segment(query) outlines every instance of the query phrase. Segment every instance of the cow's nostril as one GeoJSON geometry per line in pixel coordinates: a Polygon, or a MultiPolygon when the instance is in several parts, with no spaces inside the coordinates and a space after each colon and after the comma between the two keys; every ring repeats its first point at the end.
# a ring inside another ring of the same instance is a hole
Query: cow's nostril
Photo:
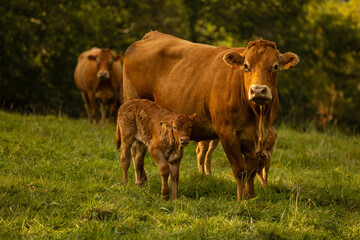
{"type": "Polygon", "coordinates": [[[252,89],[250,89],[250,94],[251,96],[255,94],[254,90],[252,89]]]}
{"type": "Polygon", "coordinates": [[[263,95],[267,95],[266,94],[267,91],[265,87],[261,92],[263,95]]]}

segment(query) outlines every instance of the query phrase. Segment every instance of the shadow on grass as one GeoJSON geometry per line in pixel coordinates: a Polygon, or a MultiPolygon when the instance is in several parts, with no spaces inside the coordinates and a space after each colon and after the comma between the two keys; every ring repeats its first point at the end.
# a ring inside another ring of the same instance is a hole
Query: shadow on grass
{"type": "Polygon", "coordinates": [[[180,188],[180,194],[184,195],[187,198],[194,199],[198,199],[204,197],[210,197],[219,198],[217,197],[226,198],[236,198],[236,192],[237,190],[235,182],[230,180],[215,176],[210,176],[200,175],[199,173],[195,173],[186,176],[181,179],[180,188]]]}

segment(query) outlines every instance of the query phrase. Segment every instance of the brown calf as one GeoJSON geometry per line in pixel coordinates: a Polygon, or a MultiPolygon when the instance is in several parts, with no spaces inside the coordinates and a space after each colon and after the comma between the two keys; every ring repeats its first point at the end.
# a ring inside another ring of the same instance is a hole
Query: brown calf
{"type": "MultiPolygon", "coordinates": [[[[267,181],[268,173],[270,165],[270,159],[273,151],[276,145],[277,139],[277,133],[276,129],[272,126],[269,130],[269,134],[262,151],[258,156],[259,163],[257,169],[257,176],[263,188],[267,185],[267,181]]],[[[211,174],[211,155],[219,143],[219,138],[214,140],[208,140],[199,142],[196,151],[199,171],[202,175],[204,172],[207,176],[211,174]]]]}
{"type": "Polygon", "coordinates": [[[260,153],[259,158],[259,163],[256,174],[263,188],[264,187],[268,184],[267,183],[268,173],[270,165],[270,159],[277,142],[277,133],[276,129],[272,126],[269,130],[268,138],[267,139],[264,146],[262,153],[260,153]]]}
{"type": "Polygon", "coordinates": [[[162,179],[162,184],[161,195],[167,200],[169,192],[168,178],[171,173],[172,197],[173,202],[178,196],[178,190],[179,168],[183,153],[183,147],[187,145],[190,141],[193,120],[196,114],[195,113],[188,117],[183,114],[176,114],[148,100],[140,99],[135,99],[125,102],[119,109],[118,114],[116,135],[117,149],[119,150],[121,143],[122,147],[120,160],[123,174],[123,181],[127,185],[127,171],[129,167],[131,158],[131,152],[134,156],[134,161],[136,177],[136,184],[140,185],[147,180],[146,174],[144,170],[144,158],[147,147],[159,168],[162,179]]]}

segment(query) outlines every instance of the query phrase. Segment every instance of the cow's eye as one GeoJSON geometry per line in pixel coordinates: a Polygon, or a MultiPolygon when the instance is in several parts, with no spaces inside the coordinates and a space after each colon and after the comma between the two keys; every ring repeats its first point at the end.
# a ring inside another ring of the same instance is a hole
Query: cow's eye
{"type": "Polygon", "coordinates": [[[249,66],[246,64],[244,64],[244,70],[247,72],[251,71],[250,70],[249,66]]]}
{"type": "Polygon", "coordinates": [[[189,129],[192,129],[192,126],[189,126],[189,129]]]}
{"type": "Polygon", "coordinates": [[[279,65],[275,65],[274,68],[274,70],[278,70],[279,65]]]}
{"type": "Polygon", "coordinates": [[[174,127],[172,128],[176,130],[178,128],[174,127]]]}

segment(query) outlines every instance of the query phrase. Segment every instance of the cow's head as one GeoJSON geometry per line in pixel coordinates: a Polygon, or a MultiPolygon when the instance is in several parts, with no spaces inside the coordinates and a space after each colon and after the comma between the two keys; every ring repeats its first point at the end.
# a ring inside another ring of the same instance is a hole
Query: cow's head
{"type": "Polygon", "coordinates": [[[166,132],[173,138],[175,142],[182,146],[186,146],[190,141],[190,136],[191,134],[193,121],[196,115],[196,113],[193,114],[189,116],[187,116],[183,114],[180,114],[170,121],[164,121],[160,122],[161,129],[165,129],[165,133],[166,132]]]}
{"type": "Polygon", "coordinates": [[[300,61],[296,54],[289,52],[282,54],[276,49],[276,44],[272,42],[260,39],[256,41],[249,42],[246,49],[242,53],[234,52],[226,53],[223,58],[225,63],[236,69],[243,71],[245,88],[248,100],[253,102],[258,105],[264,105],[272,99],[277,90],[277,73],[279,68],[286,69],[292,68],[300,61]]]}
{"type": "Polygon", "coordinates": [[[122,60],[120,55],[114,56],[110,49],[101,49],[101,51],[96,55],[90,55],[88,56],[88,60],[92,61],[96,61],[97,65],[97,77],[104,80],[109,79],[111,75],[110,75],[112,67],[114,61],[118,61],[122,60]]]}

